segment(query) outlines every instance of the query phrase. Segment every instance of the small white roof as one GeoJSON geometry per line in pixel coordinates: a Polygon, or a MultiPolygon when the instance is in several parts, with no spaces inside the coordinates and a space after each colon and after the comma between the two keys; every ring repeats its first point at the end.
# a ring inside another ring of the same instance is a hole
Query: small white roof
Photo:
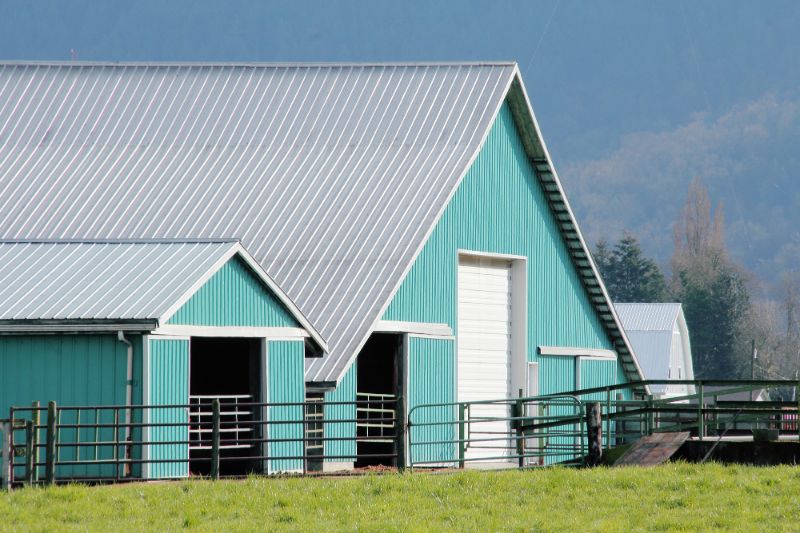
{"type": "Polygon", "coordinates": [[[126,321],[158,323],[165,320],[229,259],[238,254],[324,350],[326,345],[294,305],[236,240],[194,240],[0,240],[0,321],[21,324],[32,321],[126,321]]]}
{"type": "Polygon", "coordinates": [[[626,331],[672,331],[681,309],[681,303],[615,303],[614,305],[623,327],[626,331]]]}

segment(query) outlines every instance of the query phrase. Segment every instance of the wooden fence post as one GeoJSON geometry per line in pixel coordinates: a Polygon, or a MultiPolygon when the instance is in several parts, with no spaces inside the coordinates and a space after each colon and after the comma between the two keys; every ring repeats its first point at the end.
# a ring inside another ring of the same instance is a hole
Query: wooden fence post
{"type": "Polygon", "coordinates": [[[55,474],[57,447],[56,448],[57,436],[57,406],[55,401],[50,401],[48,405],[47,431],[46,452],[46,471],[45,475],[47,484],[50,485],[54,483],[55,479],[55,474]]]}
{"type": "Polygon", "coordinates": [[[602,458],[602,428],[601,405],[599,401],[586,404],[587,428],[588,445],[587,466],[595,466],[599,464],[602,458]]]}

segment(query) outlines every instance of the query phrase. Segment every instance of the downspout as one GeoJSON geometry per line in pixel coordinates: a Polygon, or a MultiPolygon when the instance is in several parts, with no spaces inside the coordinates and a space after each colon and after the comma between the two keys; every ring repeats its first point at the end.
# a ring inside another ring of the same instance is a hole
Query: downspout
{"type": "Polygon", "coordinates": [[[118,333],[118,340],[127,346],[127,363],[126,386],[126,399],[125,403],[126,407],[125,414],[125,435],[124,439],[125,445],[125,454],[126,464],[125,469],[126,475],[130,475],[131,471],[131,466],[128,461],[131,457],[131,425],[132,421],[131,410],[133,391],[133,345],[125,336],[124,332],[120,330],[118,333]]]}

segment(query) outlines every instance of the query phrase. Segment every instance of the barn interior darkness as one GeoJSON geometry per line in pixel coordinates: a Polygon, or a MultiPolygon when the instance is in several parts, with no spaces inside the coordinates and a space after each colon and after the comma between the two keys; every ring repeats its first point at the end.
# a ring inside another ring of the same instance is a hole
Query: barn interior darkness
{"type": "MultiPolygon", "coordinates": [[[[239,398],[244,402],[261,402],[261,372],[260,339],[240,338],[202,338],[192,337],[190,344],[190,396],[245,396],[250,398],[239,398]]],[[[259,471],[259,461],[250,459],[239,460],[234,458],[259,455],[260,446],[256,443],[246,443],[241,448],[221,449],[220,473],[226,475],[241,475],[259,471]]],[[[248,431],[237,433],[243,438],[254,439],[261,434],[260,428],[254,424],[256,408],[252,406],[233,408],[233,398],[221,398],[221,410],[223,414],[234,409],[238,412],[239,427],[248,428],[248,431]]],[[[210,450],[194,449],[190,455],[190,469],[193,474],[208,475],[210,471],[210,450]]],[[[231,433],[221,432],[221,445],[232,444],[231,433]]],[[[232,426],[233,416],[221,416],[221,424],[227,429],[232,426]]],[[[205,411],[210,411],[209,400],[203,400],[206,404],[205,411]]]]}
{"type": "MultiPolygon", "coordinates": [[[[357,399],[362,402],[368,397],[363,394],[389,395],[395,399],[402,389],[403,372],[402,349],[402,336],[398,334],[385,334],[377,333],[372,335],[359,354],[357,362],[357,391],[360,395],[357,399]]],[[[355,462],[357,467],[381,465],[392,466],[396,460],[390,456],[394,453],[395,444],[392,438],[380,438],[382,433],[389,435],[393,433],[393,428],[387,428],[382,432],[376,427],[361,427],[358,431],[359,437],[370,436],[369,440],[359,440],[357,447],[358,460],[355,462]]],[[[359,409],[358,414],[359,422],[386,423],[374,420],[390,418],[393,414],[379,411],[366,411],[359,409]]],[[[376,402],[367,406],[359,405],[359,408],[368,407],[372,409],[394,409],[394,404],[381,404],[376,402]]]]}

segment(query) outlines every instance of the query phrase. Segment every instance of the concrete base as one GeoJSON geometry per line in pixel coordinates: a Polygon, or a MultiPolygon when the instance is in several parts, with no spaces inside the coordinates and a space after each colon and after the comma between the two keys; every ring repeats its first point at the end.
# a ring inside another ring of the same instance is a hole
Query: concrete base
{"type": "Polygon", "coordinates": [[[327,462],[323,462],[323,472],[338,472],[352,470],[354,469],[354,462],[329,462],[325,461],[327,462]]]}

